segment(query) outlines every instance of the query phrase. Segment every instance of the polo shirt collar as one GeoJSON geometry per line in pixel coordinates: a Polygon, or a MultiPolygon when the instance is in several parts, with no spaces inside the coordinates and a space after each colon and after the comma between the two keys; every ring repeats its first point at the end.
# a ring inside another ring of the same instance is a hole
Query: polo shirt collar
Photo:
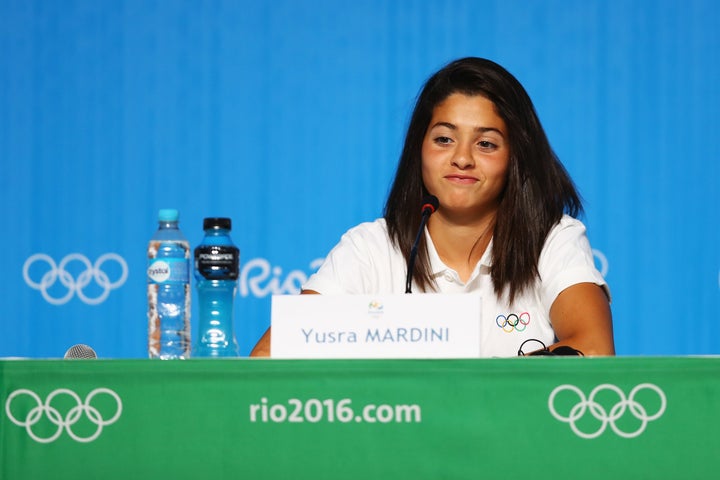
{"type": "MultiPolygon", "coordinates": [[[[430,269],[432,277],[436,277],[443,274],[448,271],[455,272],[451,268],[444,264],[440,258],[437,252],[427,227],[425,227],[425,237],[430,263],[430,269]]],[[[492,264],[491,252],[492,252],[493,239],[492,237],[489,243],[479,262],[475,267],[471,278],[475,277],[481,266],[490,268],[492,264]]]]}

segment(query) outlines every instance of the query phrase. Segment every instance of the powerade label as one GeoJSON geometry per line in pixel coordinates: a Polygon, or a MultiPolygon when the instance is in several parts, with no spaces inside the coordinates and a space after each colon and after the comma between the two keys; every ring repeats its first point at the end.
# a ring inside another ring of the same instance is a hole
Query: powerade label
{"type": "Polygon", "coordinates": [[[149,261],[147,272],[148,283],[162,284],[163,283],[189,283],[189,272],[188,263],[185,259],[173,258],[160,258],[149,261]]]}
{"type": "Polygon", "coordinates": [[[238,278],[239,268],[239,251],[237,247],[233,246],[201,246],[196,248],[194,253],[195,263],[195,267],[198,273],[207,279],[214,280],[234,280],[238,278]]]}

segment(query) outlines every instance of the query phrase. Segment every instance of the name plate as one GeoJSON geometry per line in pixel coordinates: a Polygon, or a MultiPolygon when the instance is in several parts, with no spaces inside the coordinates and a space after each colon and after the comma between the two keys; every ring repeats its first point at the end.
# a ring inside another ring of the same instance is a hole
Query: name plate
{"type": "Polygon", "coordinates": [[[271,325],[271,357],[278,358],[478,358],[480,354],[481,299],[479,295],[469,294],[388,294],[384,295],[281,295],[272,297],[271,325]]]}

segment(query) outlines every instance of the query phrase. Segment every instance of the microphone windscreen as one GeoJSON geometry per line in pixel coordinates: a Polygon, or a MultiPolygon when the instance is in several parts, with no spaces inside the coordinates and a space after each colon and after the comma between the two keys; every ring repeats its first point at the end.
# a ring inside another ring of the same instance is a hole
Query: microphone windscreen
{"type": "Polygon", "coordinates": [[[97,355],[95,351],[90,346],[83,344],[78,344],[69,348],[65,354],[63,359],[96,359],[97,355]]]}
{"type": "Polygon", "coordinates": [[[422,207],[421,211],[423,212],[427,209],[429,209],[429,213],[434,213],[439,206],[439,202],[436,196],[432,195],[426,195],[423,199],[422,207]]]}

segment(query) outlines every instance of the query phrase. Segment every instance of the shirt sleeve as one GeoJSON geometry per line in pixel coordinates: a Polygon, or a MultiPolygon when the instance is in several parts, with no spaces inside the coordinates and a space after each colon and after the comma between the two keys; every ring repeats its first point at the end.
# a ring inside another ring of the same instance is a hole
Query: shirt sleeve
{"type": "Polygon", "coordinates": [[[337,245],[331,250],[317,272],[313,274],[303,286],[303,289],[313,290],[323,294],[361,294],[374,293],[378,290],[379,276],[391,266],[383,253],[390,248],[383,222],[377,222],[360,224],[344,234],[337,245]]]}
{"type": "Polygon", "coordinates": [[[580,283],[594,283],[602,287],[610,299],[610,294],[608,286],[602,275],[595,266],[593,253],[586,232],[586,228],[583,223],[569,216],[565,216],[558,225],[553,228],[549,234],[540,257],[538,267],[542,284],[541,291],[541,300],[548,311],[559,294],[568,287],[580,283]]]}

